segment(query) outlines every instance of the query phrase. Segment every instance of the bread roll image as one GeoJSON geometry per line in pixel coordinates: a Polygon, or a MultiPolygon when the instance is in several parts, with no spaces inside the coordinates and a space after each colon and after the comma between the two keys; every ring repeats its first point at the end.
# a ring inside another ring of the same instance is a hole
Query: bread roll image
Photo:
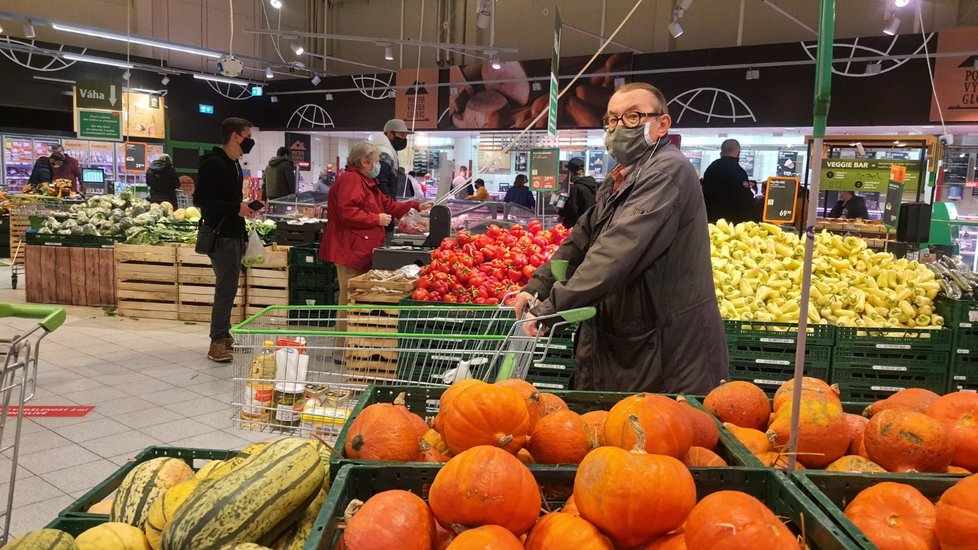
{"type": "Polygon", "coordinates": [[[501,80],[519,80],[514,82],[486,82],[485,88],[497,91],[511,101],[514,107],[521,107],[528,104],[531,92],[531,87],[525,70],[519,62],[507,62],[501,64],[500,70],[492,69],[491,65],[482,65],[482,71],[481,76],[484,81],[501,80]]]}
{"type": "Polygon", "coordinates": [[[579,99],[603,112],[606,111],[608,103],[614,91],[605,87],[586,84],[580,84],[575,87],[574,95],[579,99]]]}
{"type": "Polygon", "coordinates": [[[508,127],[512,122],[512,112],[506,97],[502,94],[494,90],[484,90],[475,94],[468,102],[461,117],[466,128],[499,128],[508,127]]]}
{"type": "Polygon", "coordinates": [[[585,128],[598,128],[602,126],[600,120],[601,116],[595,107],[583,101],[575,96],[565,96],[561,101],[568,117],[571,119],[573,126],[585,128]]]}

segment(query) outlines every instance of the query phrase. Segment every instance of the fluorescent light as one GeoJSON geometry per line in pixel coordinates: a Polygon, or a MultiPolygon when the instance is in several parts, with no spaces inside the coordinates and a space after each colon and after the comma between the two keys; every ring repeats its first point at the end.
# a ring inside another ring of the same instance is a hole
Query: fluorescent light
{"type": "Polygon", "coordinates": [[[56,30],[78,34],[125,42],[192,54],[213,58],[221,58],[221,53],[188,46],[178,45],[151,39],[147,39],[136,36],[129,36],[93,29],[58,23],[50,25],[56,30]]]}
{"type": "Polygon", "coordinates": [[[275,9],[281,9],[282,5],[282,4],[281,0],[270,0],[270,6],[275,9]]]}
{"type": "Polygon", "coordinates": [[[393,52],[391,46],[386,46],[384,51],[385,53],[384,54],[385,60],[392,61],[394,60],[393,52]]]}
{"type": "Polygon", "coordinates": [[[314,75],[312,79],[311,78],[311,82],[313,86],[317,86],[321,83],[321,79],[318,75],[314,75]]]}
{"type": "Polygon", "coordinates": [[[291,46],[292,51],[298,56],[301,56],[304,52],[305,51],[303,46],[297,43],[293,43],[291,46]]]}
{"type": "Polygon", "coordinates": [[[161,80],[161,82],[163,86],[167,86],[170,81],[170,79],[168,76],[164,75],[164,76],[161,80]]]}
{"type": "Polygon", "coordinates": [[[266,67],[265,75],[266,79],[270,79],[274,78],[274,74],[271,66],[266,67]]]}
{"type": "Polygon", "coordinates": [[[895,4],[896,7],[904,7],[908,5],[909,4],[909,0],[895,0],[894,4],[895,4]]]}
{"type": "Polygon", "coordinates": [[[901,24],[901,20],[897,17],[893,17],[887,24],[884,28],[883,31],[884,34],[891,36],[898,34],[899,28],[901,24]]]}
{"type": "Polygon", "coordinates": [[[250,82],[243,80],[230,78],[207,74],[195,73],[193,78],[200,80],[244,86],[248,86],[250,82]]]}
{"type": "Polygon", "coordinates": [[[161,95],[159,90],[153,90],[147,89],[126,87],[122,90],[129,92],[134,92],[155,95],[161,95]]]}
{"type": "Polygon", "coordinates": [[[678,20],[671,22],[667,27],[673,39],[680,37],[684,32],[684,30],[680,24],[678,20]]]}
{"type": "Polygon", "coordinates": [[[3,33],[3,28],[1,24],[0,27],[0,33],[3,33]]]}
{"type": "Polygon", "coordinates": [[[128,69],[123,73],[122,78],[127,81],[131,78],[131,74],[129,70],[128,69]]]}
{"type": "Polygon", "coordinates": [[[133,64],[120,60],[68,53],[63,53],[61,57],[68,60],[97,64],[129,69],[135,68],[133,64]]]}

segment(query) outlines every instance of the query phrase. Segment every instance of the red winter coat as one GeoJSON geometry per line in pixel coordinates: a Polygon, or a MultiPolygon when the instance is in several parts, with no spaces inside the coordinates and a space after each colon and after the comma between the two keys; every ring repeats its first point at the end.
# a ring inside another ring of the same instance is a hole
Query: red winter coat
{"type": "Polygon", "coordinates": [[[385,244],[385,228],[379,225],[379,215],[384,212],[396,218],[406,215],[412,208],[419,209],[418,201],[395,201],[387,196],[380,190],[377,180],[368,178],[355,168],[348,166],[335,182],[330,190],[327,207],[327,225],[323,235],[319,253],[320,259],[360,271],[371,269],[373,250],[385,244]]]}

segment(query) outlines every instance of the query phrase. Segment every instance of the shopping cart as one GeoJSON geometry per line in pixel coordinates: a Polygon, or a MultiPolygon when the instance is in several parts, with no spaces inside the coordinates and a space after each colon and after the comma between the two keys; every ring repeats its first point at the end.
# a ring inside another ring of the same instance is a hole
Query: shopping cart
{"type": "Polygon", "coordinates": [[[232,401],[235,425],[247,429],[291,433],[308,432],[320,435],[336,435],[364,389],[371,384],[402,384],[442,386],[468,378],[490,381],[509,378],[526,378],[530,366],[549,355],[551,340],[569,326],[595,316],[595,308],[585,307],[533,319],[517,319],[512,307],[452,305],[411,306],[403,305],[359,305],[351,306],[269,306],[231,330],[236,342],[232,401]],[[524,335],[523,324],[536,321],[550,327],[532,338],[524,335]],[[260,377],[263,353],[276,355],[271,367],[260,377]],[[302,409],[309,399],[320,402],[314,415],[302,409]]]}
{"type": "Polygon", "coordinates": [[[0,302],[0,318],[12,317],[39,320],[38,324],[22,335],[15,335],[10,338],[0,336],[0,355],[3,359],[2,379],[0,383],[0,397],[2,404],[0,411],[0,452],[9,459],[10,472],[5,505],[0,512],[3,524],[0,534],[0,547],[7,542],[12,514],[24,404],[35,395],[40,342],[49,334],[61,326],[65,320],[64,308],[57,306],[23,305],[0,302]],[[13,419],[13,434],[7,430],[9,419],[13,419]],[[15,407],[16,413],[10,417],[11,407],[15,407]]]}

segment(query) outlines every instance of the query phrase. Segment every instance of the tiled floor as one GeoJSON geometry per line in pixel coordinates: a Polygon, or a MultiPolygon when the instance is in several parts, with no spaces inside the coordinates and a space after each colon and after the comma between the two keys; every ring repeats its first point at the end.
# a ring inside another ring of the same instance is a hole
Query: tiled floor
{"type": "MultiPolygon", "coordinates": [[[[65,507],[109,475],[138,451],[152,445],[210,448],[239,448],[271,436],[232,428],[230,407],[232,366],[212,363],[205,356],[208,342],[206,325],[108,316],[96,308],[67,307],[68,319],[65,325],[42,341],[37,391],[31,405],[92,405],[96,408],[85,417],[25,419],[21,439],[18,475],[15,487],[11,533],[15,535],[46,525],[65,507]]],[[[10,267],[0,267],[0,302],[24,303],[24,289],[10,290],[10,267]]],[[[25,320],[0,318],[0,337],[21,332],[32,324],[25,320]]],[[[0,457],[0,510],[6,497],[10,460],[7,456],[0,457]]]]}

